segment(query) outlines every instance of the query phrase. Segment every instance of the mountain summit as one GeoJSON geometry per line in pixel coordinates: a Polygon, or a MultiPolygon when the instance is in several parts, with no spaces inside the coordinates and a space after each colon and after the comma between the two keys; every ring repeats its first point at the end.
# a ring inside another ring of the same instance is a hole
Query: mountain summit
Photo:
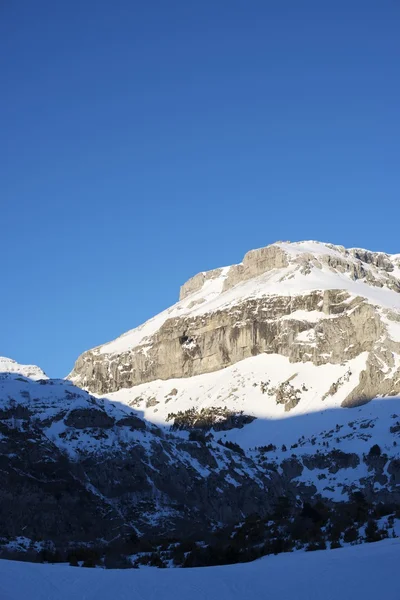
{"type": "MultiPolygon", "coordinates": [[[[69,378],[77,385],[98,393],[108,393],[152,381],[189,377],[218,371],[249,358],[263,355],[262,371],[265,375],[276,374],[274,388],[279,390],[286,382],[288,370],[297,374],[292,385],[301,382],[302,388],[315,389],[316,380],[320,399],[333,399],[335,405],[354,406],[380,395],[394,395],[400,392],[400,256],[312,241],[294,243],[280,242],[247,253],[240,264],[200,273],[187,281],[181,288],[179,302],[148,321],[111,342],[84,353],[77,361],[69,378]]],[[[299,395],[281,399],[282,410],[302,409],[310,400],[310,394],[304,391],[299,395]]]]}

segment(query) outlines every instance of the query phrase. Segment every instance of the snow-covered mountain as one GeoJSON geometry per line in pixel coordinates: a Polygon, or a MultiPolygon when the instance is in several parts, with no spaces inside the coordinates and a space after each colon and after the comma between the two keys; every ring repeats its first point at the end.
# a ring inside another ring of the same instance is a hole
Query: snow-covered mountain
{"type": "Polygon", "coordinates": [[[316,242],[279,243],[247,253],[241,264],[198,274],[181,287],[179,303],[114,341],[89,351],[79,358],[70,377],[78,384],[135,408],[149,421],[185,436],[192,430],[212,431],[215,440],[236,443],[258,464],[267,464],[296,483],[302,483],[323,497],[344,502],[355,489],[362,489],[371,497],[379,491],[380,498],[398,496],[399,456],[397,441],[399,434],[400,396],[400,255],[389,255],[316,242]],[[376,444],[387,459],[368,458],[370,450],[376,444]],[[238,426],[231,426],[233,415],[242,417],[238,426]]]}
{"type": "Polygon", "coordinates": [[[391,515],[391,525],[376,533],[377,539],[392,534],[399,503],[400,464],[397,443],[400,431],[400,399],[378,399],[351,410],[332,406],[323,412],[310,405],[310,411],[293,415],[298,409],[271,417],[276,401],[272,402],[274,381],[256,383],[264,356],[259,355],[220,371],[185,379],[153,382],[98,398],[65,380],[31,379],[22,373],[40,373],[10,361],[14,371],[0,374],[0,556],[61,556],[65,559],[84,546],[96,547],[100,557],[110,552],[126,561],[126,554],[156,564],[218,564],[222,561],[234,562],[314,543],[323,548],[326,540],[335,541],[335,522],[343,522],[342,540],[366,538],[362,528],[370,515],[391,515]],[[290,529],[296,520],[308,522],[302,507],[308,503],[324,506],[326,525],[305,538],[290,529]],[[262,546],[257,532],[255,549],[252,534],[243,534],[249,528],[263,528],[262,546]],[[188,554],[175,545],[201,540],[188,554]],[[355,492],[363,494],[361,509],[355,496],[355,492]],[[218,548],[203,556],[208,544],[218,548]],[[234,553],[231,548],[232,536],[238,539],[234,553]],[[358,529],[353,528],[353,518],[359,518],[358,529]],[[136,407],[144,402],[146,415],[136,407]],[[165,547],[161,559],[158,548],[165,547]],[[197,404],[203,397],[203,409],[197,404]]]}
{"type": "Polygon", "coordinates": [[[111,393],[107,397],[140,410],[146,420],[165,428],[171,427],[177,435],[185,437],[193,430],[212,432],[215,441],[236,443],[257,463],[275,467],[279,472],[315,488],[321,496],[338,501],[347,501],[352,490],[367,487],[371,496],[379,491],[383,498],[386,490],[400,499],[400,490],[395,491],[399,483],[400,467],[398,442],[400,433],[400,398],[378,398],[352,409],[341,408],[342,400],[359,379],[366,362],[366,352],[348,362],[344,377],[342,365],[323,365],[316,367],[309,363],[292,364],[283,356],[259,355],[213,373],[172,380],[160,380],[111,393]],[[387,457],[371,465],[366,457],[375,443],[387,457]],[[285,404],[278,403],[281,393],[300,401],[290,412],[285,410],[285,404]],[[339,381],[337,392],[324,398],[327,381],[339,381]],[[323,460],[315,459],[316,453],[327,457],[323,460]],[[237,425],[232,422],[235,414],[237,425]]]}
{"type": "Polygon", "coordinates": [[[400,255],[390,255],[314,242],[279,243],[247,253],[241,264],[198,274],[181,288],[180,302],[114,341],[87,352],[78,359],[70,377],[77,385],[98,393],[108,393],[158,379],[182,378],[216,371],[254,356],[264,355],[260,378],[274,380],[274,386],[279,388],[282,410],[291,410],[298,404],[308,405],[317,393],[321,399],[339,398],[344,406],[357,405],[378,395],[395,395],[400,392],[400,255]],[[283,393],[282,386],[289,391],[300,381],[309,391],[297,395],[283,393]],[[286,385],[287,377],[296,376],[299,380],[286,385]]]}
{"type": "Polygon", "coordinates": [[[25,374],[39,375],[41,370],[11,362],[2,361],[13,370],[0,373],[0,548],[14,548],[13,540],[22,535],[33,542],[49,542],[57,548],[76,543],[121,540],[133,534],[147,536],[160,535],[178,536],[194,534],[204,536],[205,532],[223,524],[239,522],[244,511],[265,514],[279,495],[288,491],[290,486],[273,470],[259,465],[252,459],[216,443],[205,445],[165,431],[144,420],[128,404],[107,398],[97,398],[78,388],[68,380],[32,379],[25,374]]]}
{"type": "MultiPolygon", "coordinates": [[[[324,496],[346,499],[348,490],[368,480],[371,469],[361,458],[376,443],[396,462],[398,455],[397,445],[400,385],[400,256],[313,242],[279,243],[249,252],[241,264],[198,274],[181,288],[180,301],[169,309],[114,341],[89,351],[80,357],[70,377],[76,383],[126,404],[141,412],[147,420],[163,427],[171,427],[182,435],[193,429],[212,430],[216,439],[238,443],[253,458],[259,456],[259,447],[268,447],[268,460],[278,467],[291,456],[291,466],[299,479],[314,486],[324,496]],[[345,470],[333,468],[328,461],[316,468],[308,456],[329,450],[351,453],[359,459],[345,470]],[[237,427],[228,426],[234,415],[242,415],[237,427]],[[360,407],[349,412],[341,407],[360,407]]],[[[383,487],[392,476],[387,471],[375,485],[383,487]]]]}
{"type": "Polygon", "coordinates": [[[247,253],[242,263],[197,275],[182,286],[179,303],[114,341],[82,354],[67,380],[50,380],[38,367],[25,367],[7,359],[0,359],[0,451],[4,458],[0,478],[0,509],[6,517],[0,530],[0,546],[12,552],[20,535],[30,543],[49,543],[59,551],[77,544],[101,544],[103,555],[110,546],[123,557],[133,553],[140,560],[191,566],[238,561],[308,545],[311,549],[392,535],[400,504],[400,265],[400,256],[311,242],[277,244],[247,253]],[[370,523],[384,515],[390,515],[390,526],[377,532],[370,523]],[[181,545],[189,539],[200,544],[187,551],[181,545]],[[143,555],[143,543],[150,545],[152,559],[143,555]],[[154,540],[155,531],[163,540],[154,540]]]}
{"type": "Polygon", "coordinates": [[[6,357],[0,357],[0,374],[13,374],[32,379],[33,380],[47,379],[48,378],[42,369],[35,365],[22,365],[13,360],[6,357]]]}

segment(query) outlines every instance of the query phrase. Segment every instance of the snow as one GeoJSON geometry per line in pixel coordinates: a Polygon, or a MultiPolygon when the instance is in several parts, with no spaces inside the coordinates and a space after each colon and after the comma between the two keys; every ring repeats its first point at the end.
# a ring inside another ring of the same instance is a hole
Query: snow
{"type": "Polygon", "coordinates": [[[380,542],[346,547],[340,549],[301,553],[292,553],[266,557],[251,563],[192,569],[159,569],[149,568],[126,570],[89,569],[62,565],[44,565],[0,560],[0,600],[83,600],[187,600],[254,600],[254,598],[276,600],[352,600],[359,598],[370,600],[381,598],[388,600],[399,600],[398,567],[400,557],[400,543],[398,539],[389,539],[380,542]]]}
{"type": "Polygon", "coordinates": [[[326,452],[334,448],[338,448],[344,452],[368,453],[371,445],[377,443],[382,449],[390,453],[392,440],[388,435],[389,427],[392,423],[392,414],[400,414],[400,398],[391,399],[377,399],[360,407],[352,409],[328,410],[317,411],[297,417],[280,418],[279,423],[275,420],[258,419],[238,430],[231,430],[224,434],[224,439],[238,443],[243,449],[249,449],[271,443],[277,447],[278,451],[276,455],[272,453],[267,454],[270,459],[275,457],[280,460],[286,457],[279,451],[283,444],[288,448],[288,456],[294,455],[313,454],[318,450],[323,451],[322,442],[329,441],[329,448],[326,452]],[[296,448],[291,448],[303,435],[306,440],[304,444],[296,448]],[[360,425],[369,421],[374,421],[374,427],[363,429],[360,425]],[[315,446],[310,441],[314,437],[318,438],[315,446]],[[356,430],[349,424],[355,422],[356,430]],[[336,426],[341,427],[340,431],[335,431],[336,426]],[[327,434],[333,430],[332,435],[327,434]]]}
{"type": "Polygon", "coordinates": [[[280,317],[281,320],[293,320],[306,321],[310,323],[317,323],[323,319],[330,319],[336,317],[333,315],[326,315],[318,311],[296,310],[287,315],[280,317]]]}
{"type": "MultiPolygon", "coordinates": [[[[224,431],[213,431],[214,441],[228,441],[236,443],[259,464],[260,457],[258,448],[272,444],[277,450],[266,453],[265,460],[279,465],[287,458],[294,457],[301,461],[304,456],[314,455],[317,451],[324,454],[336,449],[346,453],[355,453],[361,458],[357,468],[340,469],[337,473],[331,473],[327,470],[305,468],[299,479],[309,484],[313,484],[322,495],[336,501],[343,501],[347,499],[346,487],[352,484],[357,486],[362,478],[370,476],[361,455],[367,454],[373,444],[377,444],[390,456],[398,456],[398,446],[393,446],[396,437],[388,432],[395,421],[392,415],[400,415],[400,398],[378,398],[362,406],[350,409],[341,407],[341,403],[358,384],[361,373],[365,369],[368,353],[363,353],[356,358],[341,364],[328,364],[317,366],[310,362],[292,363],[282,355],[264,354],[249,358],[219,371],[187,378],[154,381],[110,394],[108,399],[130,405],[148,421],[168,429],[173,422],[167,415],[194,408],[198,411],[204,408],[217,407],[256,417],[254,421],[242,427],[224,431]],[[283,405],[277,404],[274,390],[288,380],[300,397],[298,405],[286,413],[283,405]],[[159,402],[156,408],[146,406],[147,399],[155,397],[159,402]],[[337,392],[324,398],[333,383],[337,384],[337,392]],[[177,394],[169,394],[175,387],[177,394]]],[[[187,431],[175,431],[175,435],[187,437],[187,431]]],[[[229,483],[238,486],[240,482],[228,479],[229,483]]],[[[254,473],[247,472],[247,477],[256,477],[254,473]]],[[[225,466],[221,461],[220,468],[225,466]]]]}
{"type": "MultiPolygon", "coordinates": [[[[79,409],[86,409],[102,411],[113,417],[117,421],[131,414],[137,414],[126,405],[116,402],[112,402],[106,398],[97,398],[74,386],[69,380],[51,380],[46,377],[39,367],[21,365],[10,359],[1,359],[1,364],[10,371],[0,372],[0,404],[2,409],[7,409],[13,404],[27,407],[34,412],[34,419],[44,422],[51,421],[44,431],[48,438],[53,442],[74,461],[81,451],[93,453],[114,447],[118,449],[121,443],[138,442],[145,447],[153,437],[151,431],[141,430],[137,431],[125,426],[107,429],[103,438],[97,438],[84,429],[77,429],[68,427],[64,420],[70,412],[79,409]],[[64,435],[73,430],[73,435],[64,435]]],[[[21,422],[15,419],[15,425],[21,422]]]]}
{"type": "Polygon", "coordinates": [[[315,332],[312,328],[311,330],[308,330],[298,333],[296,337],[296,341],[305,342],[303,343],[311,344],[315,345],[316,336],[315,332]]]}
{"type": "Polygon", "coordinates": [[[316,366],[312,362],[291,363],[288,358],[277,354],[261,354],[244,360],[221,370],[191,377],[165,380],[157,380],[108,394],[109,399],[131,406],[140,411],[146,419],[160,426],[171,424],[167,420],[168,414],[186,410],[195,406],[198,410],[209,407],[220,407],[254,416],[260,419],[285,419],[306,413],[340,407],[342,402],[359,381],[360,373],[365,369],[368,353],[364,352],[354,359],[342,364],[327,364],[316,366]],[[301,400],[297,406],[289,412],[285,412],[283,405],[276,404],[275,396],[261,391],[260,383],[269,381],[269,389],[277,387],[290,378],[294,388],[300,389],[301,400]],[[343,377],[343,382],[334,396],[329,396],[322,402],[323,395],[328,392],[330,385],[343,377]],[[155,397],[159,402],[155,408],[146,406],[147,400],[155,397]],[[178,391],[174,396],[169,395],[174,388],[178,391]],[[351,374],[348,378],[344,377],[350,370],[351,374]]]}
{"type": "Polygon", "coordinates": [[[32,379],[32,380],[47,379],[46,374],[38,366],[34,365],[22,365],[11,359],[6,357],[0,357],[0,374],[12,374],[17,376],[20,375],[32,379]]]}
{"type": "Polygon", "coordinates": [[[228,474],[227,476],[226,474],[225,480],[229,483],[235,487],[239,487],[242,485],[238,482],[228,474]]]}
{"type": "MultiPolygon", "coordinates": [[[[152,444],[154,440],[151,423],[160,426],[168,432],[173,422],[168,415],[193,408],[198,410],[213,407],[253,416],[255,420],[241,428],[224,431],[213,431],[215,455],[218,465],[217,470],[226,469],[226,456],[222,453],[218,459],[221,448],[216,442],[223,440],[236,443],[260,465],[259,447],[273,444],[277,449],[266,454],[265,459],[279,465],[285,459],[293,456],[301,460],[303,456],[339,449],[363,457],[376,442],[389,456],[398,456],[398,446],[393,446],[395,435],[390,434],[390,427],[394,424],[393,415],[400,415],[400,398],[380,398],[354,409],[343,409],[340,404],[356,386],[365,367],[368,356],[366,352],[353,359],[340,364],[325,364],[317,366],[310,362],[292,363],[284,355],[262,354],[244,360],[222,370],[187,378],[154,381],[110,394],[106,398],[95,397],[63,380],[36,381],[12,376],[0,380],[0,391],[3,405],[6,409],[11,402],[33,408],[36,419],[49,423],[44,431],[48,438],[73,460],[77,460],[82,452],[90,454],[118,451],[122,444],[140,444],[145,449],[151,466],[152,444]],[[90,430],[70,428],[65,422],[71,411],[82,408],[105,412],[117,421],[129,414],[135,414],[147,420],[147,430],[131,430],[129,426],[107,428],[101,438],[92,435],[90,430]],[[300,399],[298,405],[285,413],[284,405],[276,403],[276,389],[289,382],[300,399]],[[332,395],[326,394],[334,382],[337,390],[332,395]],[[149,398],[157,400],[157,406],[147,406],[149,398]]],[[[301,480],[315,485],[320,493],[337,501],[344,499],[343,487],[368,475],[362,460],[356,469],[343,469],[337,474],[304,468],[301,480]],[[327,475],[323,480],[317,475],[327,475]]],[[[201,477],[207,478],[211,472],[188,453],[181,452],[179,459],[196,470],[201,477]]],[[[244,476],[255,479],[259,472],[246,464],[244,476]]],[[[188,431],[176,431],[173,435],[187,439],[188,431]]],[[[399,367],[400,358],[395,354],[394,370],[399,367]]],[[[233,478],[226,482],[237,486],[242,484],[233,478]]],[[[171,465],[177,458],[169,455],[171,465]]],[[[14,426],[19,426],[16,418],[14,426]]]]}
{"type": "MultiPolygon", "coordinates": [[[[338,270],[334,270],[324,263],[319,263],[317,259],[326,256],[331,256],[351,264],[360,264],[359,260],[355,258],[342,247],[313,241],[292,243],[280,242],[274,244],[287,254],[289,261],[288,267],[272,270],[238,284],[223,292],[223,286],[231,267],[224,267],[218,276],[206,280],[201,288],[140,326],[124,334],[117,339],[96,348],[92,351],[102,354],[118,354],[130,351],[139,346],[143,346],[143,352],[147,353],[154,335],[168,319],[185,316],[192,317],[209,314],[218,310],[233,308],[249,298],[259,298],[267,296],[294,296],[317,290],[344,289],[353,296],[361,296],[371,303],[388,309],[400,311],[400,294],[386,286],[387,273],[370,264],[362,263],[365,271],[369,271],[383,286],[378,287],[361,280],[353,280],[348,272],[342,273],[338,270]],[[316,259],[317,263],[310,263],[310,272],[306,274],[301,272],[301,263],[298,262],[302,256],[311,255],[316,259]]],[[[288,316],[314,322],[327,317],[321,313],[300,311],[304,314],[288,316]]],[[[390,274],[395,277],[400,270],[395,263],[396,256],[387,255],[392,262],[395,270],[390,274]]]]}
{"type": "Polygon", "coordinates": [[[394,320],[382,317],[383,320],[387,328],[388,333],[390,338],[394,341],[396,342],[400,342],[400,320],[398,321],[394,321],[394,320]]]}
{"type": "Polygon", "coordinates": [[[334,249],[330,248],[328,244],[321,242],[310,240],[311,241],[293,242],[295,243],[285,242],[278,242],[274,244],[284,250],[288,254],[293,256],[297,256],[300,254],[313,254],[314,256],[323,255],[339,256],[343,257],[343,254],[334,249]]]}

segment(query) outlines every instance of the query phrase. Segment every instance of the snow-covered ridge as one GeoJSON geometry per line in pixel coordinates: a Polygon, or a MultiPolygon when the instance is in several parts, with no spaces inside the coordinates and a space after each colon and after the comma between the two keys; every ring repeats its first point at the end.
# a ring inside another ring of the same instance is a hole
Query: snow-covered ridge
{"type": "Polygon", "coordinates": [[[193,317],[228,309],[248,299],[262,298],[270,295],[291,296],[299,295],[315,290],[331,290],[344,289],[354,296],[362,296],[373,304],[400,311],[400,254],[392,255],[360,249],[346,249],[340,246],[312,241],[294,243],[278,242],[262,249],[249,251],[241,264],[200,273],[187,282],[181,289],[181,300],[177,303],[140,326],[124,334],[115,340],[98,347],[93,351],[100,354],[118,354],[129,351],[138,346],[150,343],[150,339],[168,319],[185,316],[193,317]]]}
{"type": "Polygon", "coordinates": [[[104,526],[114,538],[119,527],[123,529],[128,525],[143,533],[157,527],[157,533],[174,522],[177,529],[186,517],[193,528],[203,529],[208,518],[208,530],[220,517],[218,504],[224,504],[224,494],[229,494],[231,513],[235,521],[241,518],[244,493],[255,499],[254,509],[257,513],[272,502],[281,484],[275,474],[270,474],[246,457],[235,458],[231,451],[215,443],[211,448],[188,442],[183,436],[164,435],[164,431],[142,418],[142,413],[115,399],[105,397],[97,398],[66,380],[41,378],[35,381],[25,375],[0,376],[0,454],[3,462],[0,471],[0,507],[4,516],[0,538],[0,554],[10,535],[14,531],[35,539],[69,540],[67,522],[77,527],[74,540],[80,540],[82,529],[79,519],[87,509],[93,536],[105,537],[100,530],[104,526]],[[52,494],[46,487],[49,478],[53,483],[56,467],[61,496],[66,499],[61,508],[40,511],[41,499],[52,494]],[[207,489],[211,484],[219,490],[214,502],[209,504],[207,489]],[[78,495],[83,491],[87,494],[69,504],[70,493],[78,495]],[[25,501],[35,516],[34,520],[22,507],[25,501]],[[185,509],[176,509],[182,503],[182,490],[185,490],[185,509]],[[73,469],[83,461],[84,468],[78,472],[73,469]],[[120,526],[112,521],[121,516],[120,526]],[[243,462],[241,473],[234,471],[243,462]],[[46,519],[51,514],[53,528],[46,519]],[[9,503],[10,494],[14,495],[13,503],[9,503]],[[267,489],[268,498],[261,496],[267,489]],[[73,475],[65,464],[71,465],[73,475]],[[239,490],[231,490],[232,484],[239,490]]]}
{"type": "Polygon", "coordinates": [[[47,379],[48,377],[41,368],[35,365],[22,365],[11,359],[6,357],[0,357],[0,375],[5,374],[21,375],[22,376],[34,380],[47,379]]]}

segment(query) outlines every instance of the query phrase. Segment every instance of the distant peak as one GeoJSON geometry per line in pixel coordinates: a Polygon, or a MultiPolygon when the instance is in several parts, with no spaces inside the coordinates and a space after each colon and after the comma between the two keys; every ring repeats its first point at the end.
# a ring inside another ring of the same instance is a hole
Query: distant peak
{"type": "Polygon", "coordinates": [[[0,375],[5,373],[10,374],[21,375],[28,378],[35,380],[42,379],[47,379],[47,376],[41,368],[35,365],[24,365],[20,364],[16,361],[7,357],[0,357],[0,375]]]}

